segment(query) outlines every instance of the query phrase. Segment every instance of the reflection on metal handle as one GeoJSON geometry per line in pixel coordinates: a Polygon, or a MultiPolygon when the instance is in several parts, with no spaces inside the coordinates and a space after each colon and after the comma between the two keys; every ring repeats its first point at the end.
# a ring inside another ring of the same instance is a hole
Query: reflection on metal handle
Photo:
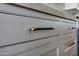
{"type": "Polygon", "coordinates": [[[55,29],[50,27],[48,28],[33,28],[33,27],[29,29],[29,31],[33,31],[42,30],[53,30],[55,29]]]}
{"type": "Polygon", "coordinates": [[[69,30],[77,29],[75,27],[70,27],[69,30]]]}

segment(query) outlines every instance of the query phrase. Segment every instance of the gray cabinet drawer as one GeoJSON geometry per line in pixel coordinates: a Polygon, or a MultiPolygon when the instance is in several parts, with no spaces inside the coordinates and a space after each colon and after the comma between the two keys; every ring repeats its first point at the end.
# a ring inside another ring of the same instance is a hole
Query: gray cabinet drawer
{"type": "MultiPolygon", "coordinates": [[[[20,43],[20,44],[14,44],[14,45],[10,45],[10,46],[3,46],[3,47],[0,47],[0,55],[15,55],[19,53],[24,52],[24,51],[29,51],[33,49],[38,48],[48,44],[47,45],[51,43],[54,43],[54,42],[59,40],[59,36],[51,37],[49,38],[40,39],[35,41],[28,42],[27,41],[23,43],[20,43]]],[[[6,42],[7,39],[4,42],[6,42]]],[[[6,43],[7,45],[8,43],[6,43]]],[[[7,41],[7,42],[9,42],[7,41]]],[[[16,40],[17,41],[17,40],[16,40]]],[[[12,43],[12,42],[11,42],[12,43]]]]}
{"type": "MultiPolygon", "coordinates": [[[[49,15],[39,12],[34,11],[27,8],[24,8],[13,5],[9,4],[5,4],[3,3],[1,4],[0,5],[0,13],[4,13],[17,14],[21,15],[34,17],[39,18],[44,18],[48,20],[56,20],[54,21],[59,20],[58,18],[60,17],[55,17],[50,15],[49,15]]],[[[60,19],[61,19],[62,18],[60,18],[60,19]]]]}
{"type": "Polygon", "coordinates": [[[42,47],[41,47],[28,51],[27,52],[25,51],[22,53],[17,54],[17,56],[40,56],[41,55],[42,56],[50,55],[50,56],[58,56],[58,55],[63,55],[64,50],[63,50],[63,45],[61,45],[61,43],[62,41],[61,40],[59,41],[54,42],[42,47]],[[52,51],[52,53],[49,52],[52,51]],[[61,45],[61,46],[60,45],[61,45]]]}
{"type": "Polygon", "coordinates": [[[23,17],[12,15],[4,14],[0,14],[0,46],[1,46],[9,44],[13,44],[14,43],[26,41],[40,39],[41,38],[50,37],[51,36],[58,35],[60,30],[59,22],[46,20],[41,19],[37,19],[33,18],[23,17]],[[55,29],[53,30],[41,30],[33,31],[29,31],[30,27],[31,29],[32,27],[41,28],[50,28],[50,27],[55,29]]]}
{"type": "MultiPolygon", "coordinates": [[[[26,51],[23,52],[25,53],[21,53],[17,55],[20,56],[38,56],[43,55],[49,51],[53,49],[57,48],[56,44],[50,43],[52,44],[49,44],[45,46],[31,50],[31,51],[24,52],[26,51]],[[51,46],[52,46],[52,47],[51,48],[51,46]]],[[[57,56],[57,49],[55,53],[57,56]]]]}

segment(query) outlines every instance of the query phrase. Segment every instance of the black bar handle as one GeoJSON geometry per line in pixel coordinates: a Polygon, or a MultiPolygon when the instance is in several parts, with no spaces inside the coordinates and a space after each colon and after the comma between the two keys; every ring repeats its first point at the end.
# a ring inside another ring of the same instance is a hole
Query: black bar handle
{"type": "Polygon", "coordinates": [[[75,42],[72,42],[72,43],[67,46],[69,47],[75,44],[75,42]]]}
{"type": "Polygon", "coordinates": [[[29,31],[33,31],[44,30],[53,30],[55,29],[51,27],[47,28],[35,28],[33,27],[29,29],[29,31]]]}

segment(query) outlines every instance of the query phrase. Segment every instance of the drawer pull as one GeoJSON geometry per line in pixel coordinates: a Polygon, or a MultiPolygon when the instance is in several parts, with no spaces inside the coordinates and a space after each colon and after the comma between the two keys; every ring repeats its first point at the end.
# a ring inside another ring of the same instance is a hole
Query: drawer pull
{"type": "Polygon", "coordinates": [[[33,27],[29,29],[29,31],[33,31],[44,30],[54,30],[54,28],[49,27],[51,28],[33,28],[33,27]]]}
{"type": "Polygon", "coordinates": [[[75,27],[70,27],[69,30],[77,29],[75,27]]]}
{"type": "Polygon", "coordinates": [[[75,44],[75,42],[74,42],[70,44],[67,46],[69,47],[75,44]]]}

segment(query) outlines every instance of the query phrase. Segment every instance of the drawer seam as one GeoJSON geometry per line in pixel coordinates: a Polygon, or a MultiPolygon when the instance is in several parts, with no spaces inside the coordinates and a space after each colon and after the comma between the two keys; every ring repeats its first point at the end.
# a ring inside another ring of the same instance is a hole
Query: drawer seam
{"type": "Polygon", "coordinates": [[[52,35],[54,36],[45,37],[37,39],[26,41],[15,43],[6,45],[0,46],[0,48],[2,48],[15,45],[20,44],[27,43],[35,41],[44,39],[53,37],[60,36],[58,35],[52,35]]]}
{"type": "Polygon", "coordinates": [[[6,11],[4,11],[0,10],[0,13],[5,14],[18,16],[25,17],[33,18],[37,19],[41,19],[53,21],[58,21],[59,23],[59,20],[48,19],[39,17],[31,16],[19,14],[6,11]]]}
{"type": "Polygon", "coordinates": [[[19,52],[19,53],[12,55],[15,56],[21,54],[25,52],[31,51],[31,50],[43,47],[49,45],[53,43],[54,45],[54,42],[58,41],[60,40],[58,40],[50,42],[43,45],[40,45],[37,47],[32,48],[28,50],[22,51],[24,52],[19,52]]]}

